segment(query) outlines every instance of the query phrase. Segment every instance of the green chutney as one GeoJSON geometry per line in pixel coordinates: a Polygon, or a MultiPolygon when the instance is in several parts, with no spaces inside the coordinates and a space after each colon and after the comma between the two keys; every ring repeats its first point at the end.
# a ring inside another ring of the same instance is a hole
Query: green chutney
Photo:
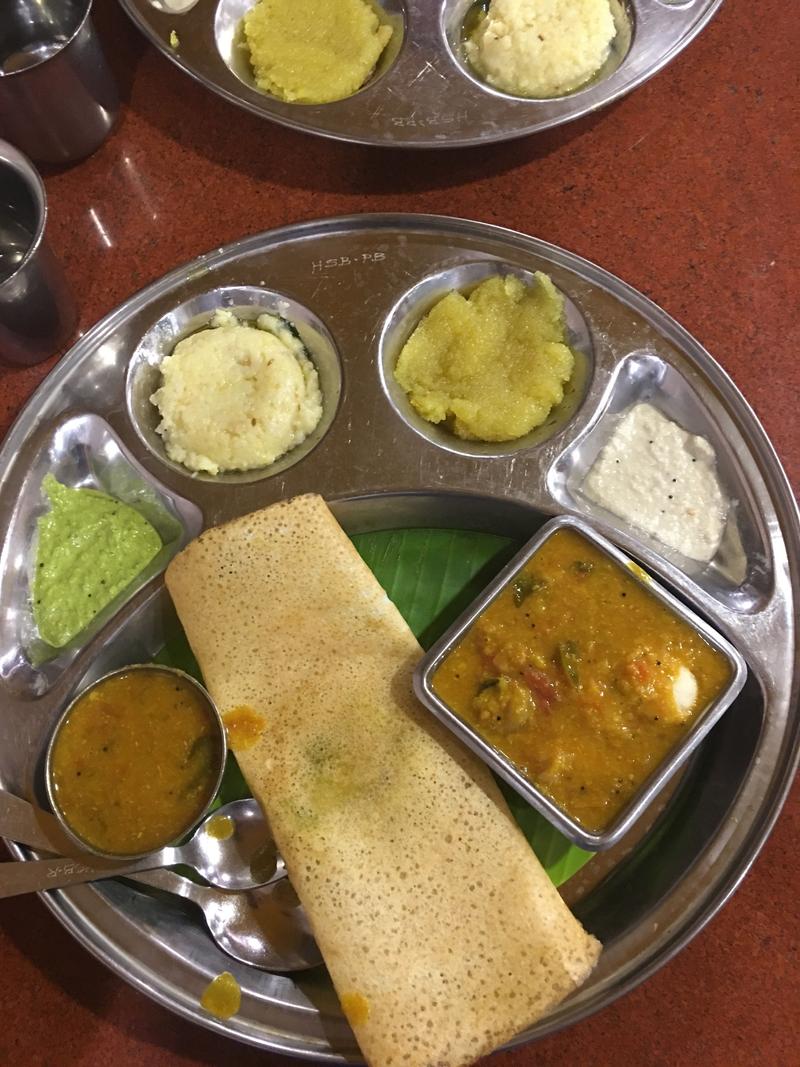
{"type": "Polygon", "coordinates": [[[67,644],[142,571],[161,549],[163,543],[154,527],[130,506],[97,490],[68,488],[48,474],[41,483],[52,508],[38,520],[38,541],[33,582],[33,615],[41,637],[49,645],[60,648],[67,644]]]}

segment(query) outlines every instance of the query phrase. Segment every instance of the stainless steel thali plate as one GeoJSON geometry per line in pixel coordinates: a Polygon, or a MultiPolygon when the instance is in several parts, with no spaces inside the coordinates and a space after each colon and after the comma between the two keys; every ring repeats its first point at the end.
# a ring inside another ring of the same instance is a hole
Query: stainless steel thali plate
{"type": "MultiPolygon", "coordinates": [[[[0,450],[0,505],[4,531],[0,578],[15,574],[3,605],[9,662],[25,666],[25,633],[14,627],[25,593],[24,573],[35,516],[43,508],[35,477],[53,461],[90,479],[101,469],[90,457],[71,466],[58,451],[75,419],[95,419],[91,441],[106,441],[97,424],[109,426],[119,454],[167,500],[191,537],[198,512],[205,527],[303,491],[323,492],[348,532],[415,527],[485,530],[524,540],[556,512],[586,517],[728,637],[743,653],[750,669],[743,692],[699,749],[666,806],[652,814],[645,841],[641,828],[567,882],[563,892],[581,921],[605,943],[599,968],[586,985],[516,1044],[571,1024],[613,1001],[663,964],[715,913],[743,877],[773,824],[797,764],[800,727],[795,619],[800,588],[800,525],[793,496],[765,432],[730,379],[694,339],[650,301],[598,267],[550,244],[484,224],[430,216],[366,215],[294,225],[237,242],[195,260],[138,293],[81,338],[29,401],[0,450]],[[392,362],[413,324],[438,295],[493,273],[547,271],[566,298],[568,327],[580,366],[571,393],[544,428],[521,445],[471,450],[416,422],[392,389],[392,362]],[[151,435],[146,395],[159,361],[182,332],[200,325],[216,306],[251,307],[262,299],[268,308],[288,308],[320,365],[327,430],[297,461],[252,479],[200,479],[165,461],[151,435]],[[643,398],[711,441],[719,458],[719,474],[733,505],[723,548],[709,566],[692,565],[586,502],[580,480],[620,411],[643,398]]],[[[79,940],[128,981],[187,1018],[257,1046],[310,1057],[355,1058],[359,1053],[323,969],[291,979],[239,967],[214,948],[200,921],[177,904],[116,881],[47,894],[46,903],[79,940]],[[213,1020],[198,1007],[201,991],[213,975],[231,969],[243,988],[242,1011],[227,1023],[213,1020]]],[[[37,791],[40,753],[60,709],[82,681],[157,652],[175,619],[156,574],[49,679],[45,692],[0,675],[0,785],[25,797],[37,791]]]]}
{"type": "Polygon", "coordinates": [[[462,55],[460,30],[473,0],[375,0],[396,31],[373,76],[359,92],[347,99],[323,105],[288,104],[259,90],[238,41],[238,24],[254,0],[143,0],[119,0],[134,22],[160,51],[207,88],[240,107],[281,124],[307,132],[356,143],[405,147],[454,147],[511,139],[552,127],[593,112],[621,97],[654,75],[684,49],[716,13],[723,0],[611,0],[618,32],[607,61],[596,77],[583,88],[558,98],[530,100],[507,96],[490,88],[471,72],[462,55]]]}

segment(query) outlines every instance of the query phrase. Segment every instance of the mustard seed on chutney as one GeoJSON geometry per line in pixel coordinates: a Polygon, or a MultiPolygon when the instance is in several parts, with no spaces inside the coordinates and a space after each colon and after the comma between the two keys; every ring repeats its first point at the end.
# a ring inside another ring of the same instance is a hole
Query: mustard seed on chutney
{"type": "Polygon", "coordinates": [[[726,658],[606,554],[574,530],[561,528],[546,539],[514,579],[487,607],[434,674],[432,682],[436,695],[515,765],[534,785],[588,831],[600,831],[610,824],[702,712],[724,689],[732,673],[726,658]]]}
{"type": "Polygon", "coordinates": [[[156,666],[125,669],[101,680],[76,699],[58,727],[49,757],[49,781],[52,801],[73,833],[93,849],[107,854],[131,856],[161,848],[185,834],[202,815],[216,792],[225,754],[224,734],[213,704],[200,687],[182,673],[156,666]]]}

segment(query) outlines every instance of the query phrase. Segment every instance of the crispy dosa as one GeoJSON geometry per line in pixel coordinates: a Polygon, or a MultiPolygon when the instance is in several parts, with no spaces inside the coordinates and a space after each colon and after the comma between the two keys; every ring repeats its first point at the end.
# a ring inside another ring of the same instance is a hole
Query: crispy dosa
{"type": "Polygon", "coordinates": [[[415,638],[320,497],[310,495],[283,502],[204,533],[171,562],[165,579],[211,694],[231,723],[230,740],[249,786],[266,811],[293,884],[305,908],[338,995],[366,1060],[374,1067],[455,1067],[475,1060],[542,1016],[586,978],[602,949],[569,912],[513,820],[489,771],[415,701],[410,677],[421,652],[415,638]]]}

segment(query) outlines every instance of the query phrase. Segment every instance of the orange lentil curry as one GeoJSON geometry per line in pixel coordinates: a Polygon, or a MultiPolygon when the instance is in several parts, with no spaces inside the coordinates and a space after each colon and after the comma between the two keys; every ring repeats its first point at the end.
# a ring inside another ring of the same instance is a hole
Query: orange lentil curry
{"type": "Polygon", "coordinates": [[[80,839],[100,851],[120,855],[143,853],[170,843],[189,829],[207,806],[218,776],[222,754],[220,729],[201,693],[190,682],[173,673],[156,670],[132,670],[111,677],[95,686],[76,702],[59,731],[52,751],[51,776],[55,799],[68,824],[80,839]]]}
{"type": "Polygon", "coordinates": [[[506,755],[531,782],[588,831],[604,830],[730,679],[728,660],[647,590],[643,584],[579,533],[563,527],[550,536],[505,589],[493,600],[434,674],[433,687],[438,696],[497,749],[506,755]]]}

